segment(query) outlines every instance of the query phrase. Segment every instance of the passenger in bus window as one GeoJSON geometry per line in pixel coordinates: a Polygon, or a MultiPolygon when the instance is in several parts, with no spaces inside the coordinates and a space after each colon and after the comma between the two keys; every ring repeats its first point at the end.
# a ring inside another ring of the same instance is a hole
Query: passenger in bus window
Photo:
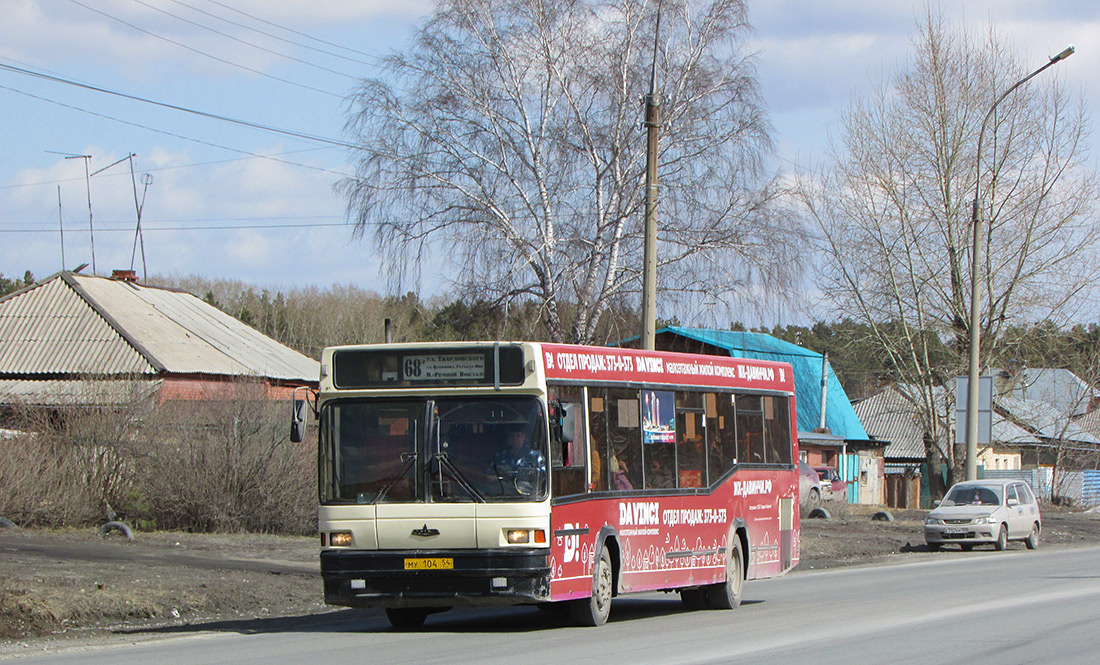
{"type": "Polygon", "coordinates": [[[601,457],[596,445],[595,439],[590,444],[591,465],[589,490],[594,491],[603,491],[605,483],[604,481],[601,457]]]}
{"type": "Polygon", "coordinates": [[[615,470],[613,473],[613,485],[612,489],[618,491],[634,489],[633,485],[627,476],[628,472],[628,467],[624,461],[612,458],[612,463],[615,470]]]}

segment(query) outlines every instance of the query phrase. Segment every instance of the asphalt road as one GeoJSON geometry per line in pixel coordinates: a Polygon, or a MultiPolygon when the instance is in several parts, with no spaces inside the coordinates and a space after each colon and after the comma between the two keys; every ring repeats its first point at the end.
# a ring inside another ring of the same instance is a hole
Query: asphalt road
{"type": "Polygon", "coordinates": [[[781,579],[746,584],[746,602],[735,611],[682,611],[677,595],[651,594],[615,599],[610,622],[602,628],[573,628],[565,616],[529,608],[456,610],[431,616],[423,629],[407,632],[392,630],[380,612],[341,611],[310,620],[274,619],[265,625],[224,623],[150,630],[129,635],[131,643],[69,648],[59,652],[18,654],[12,660],[28,663],[78,663],[82,665],[209,664],[255,665],[342,663],[407,663],[450,665],[457,663],[755,663],[967,663],[1100,663],[1096,626],[1100,625],[1100,547],[972,553],[961,557],[923,556],[916,562],[796,573],[781,579]]]}

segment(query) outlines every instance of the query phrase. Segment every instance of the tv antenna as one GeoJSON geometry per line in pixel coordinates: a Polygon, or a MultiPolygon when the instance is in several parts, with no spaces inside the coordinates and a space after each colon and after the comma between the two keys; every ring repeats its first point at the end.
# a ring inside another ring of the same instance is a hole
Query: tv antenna
{"type": "Polygon", "coordinates": [[[141,216],[148,187],[152,184],[153,178],[151,174],[146,173],[142,175],[141,180],[144,187],[140,202],[138,198],[136,174],[134,168],[134,159],[137,155],[131,152],[124,157],[92,173],[93,176],[103,172],[124,161],[129,161],[137,222],[131,259],[130,270],[134,269],[137,250],[140,242],[143,270],[143,281],[147,281],[147,267],[145,258],[143,232],[141,226],[141,216]]]}
{"type": "Polygon", "coordinates": [[[94,275],[96,273],[94,243],[94,233],[92,207],[90,191],[90,180],[89,165],[92,155],[66,153],[46,150],[47,153],[61,155],[66,159],[83,159],[85,164],[88,213],[92,266],[94,275]]]}

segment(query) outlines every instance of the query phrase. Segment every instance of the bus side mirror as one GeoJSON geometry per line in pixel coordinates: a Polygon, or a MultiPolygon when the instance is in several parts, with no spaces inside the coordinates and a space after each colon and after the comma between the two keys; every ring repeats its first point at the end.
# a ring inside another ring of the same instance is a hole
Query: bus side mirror
{"type": "Polygon", "coordinates": [[[559,437],[562,443],[570,443],[574,440],[575,424],[575,415],[577,404],[573,403],[561,404],[562,415],[559,427],[560,431],[559,437]]]}
{"type": "Polygon", "coordinates": [[[574,419],[574,415],[576,404],[572,403],[564,403],[559,399],[555,399],[551,404],[550,410],[551,422],[551,435],[554,441],[563,444],[572,442],[575,424],[574,419]]]}
{"type": "Polygon", "coordinates": [[[306,404],[305,400],[295,399],[293,402],[291,424],[290,437],[290,442],[298,443],[302,441],[304,437],[304,423],[306,404]]]}

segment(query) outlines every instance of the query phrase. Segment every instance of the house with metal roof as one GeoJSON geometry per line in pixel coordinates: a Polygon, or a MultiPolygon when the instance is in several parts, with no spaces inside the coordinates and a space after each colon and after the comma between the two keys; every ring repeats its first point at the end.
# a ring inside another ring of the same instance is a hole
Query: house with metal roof
{"type": "MultiPolygon", "coordinates": [[[[826,466],[836,468],[849,485],[848,497],[851,502],[879,504],[883,503],[883,452],[886,442],[873,440],[868,435],[852,407],[843,387],[824,355],[763,333],[668,326],[656,332],[656,349],[788,362],[794,373],[799,444],[803,457],[812,466],[826,466]]],[[[624,345],[637,346],[638,337],[623,341],[624,345]]]]}
{"type": "MultiPolygon", "coordinates": [[[[893,384],[883,388],[869,397],[854,403],[853,407],[871,437],[889,442],[885,450],[886,502],[888,506],[905,508],[930,505],[931,499],[926,465],[927,455],[925,440],[925,430],[915,396],[918,390],[905,384],[893,384]]],[[[979,450],[978,464],[986,469],[1012,470],[1021,468],[1021,457],[1018,446],[1038,444],[1039,440],[999,412],[994,412],[992,419],[992,439],[994,443],[979,450]]],[[[941,460],[948,460],[953,432],[954,407],[947,401],[951,394],[942,387],[934,387],[933,394],[942,425],[936,445],[941,460]]]]}
{"type": "Polygon", "coordinates": [[[161,403],[172,400],[215,399],[229,394],[241,384],[259,387],[268,398],[289,398],[295,387],[318,384],[320,363],[264,335],[189,293],[140,285],[130,271],[117,271],[114,279],[63,271],[0,299],[0,404],[43,406],[116,403],[136,398],[149,398],[161,403]]]}

